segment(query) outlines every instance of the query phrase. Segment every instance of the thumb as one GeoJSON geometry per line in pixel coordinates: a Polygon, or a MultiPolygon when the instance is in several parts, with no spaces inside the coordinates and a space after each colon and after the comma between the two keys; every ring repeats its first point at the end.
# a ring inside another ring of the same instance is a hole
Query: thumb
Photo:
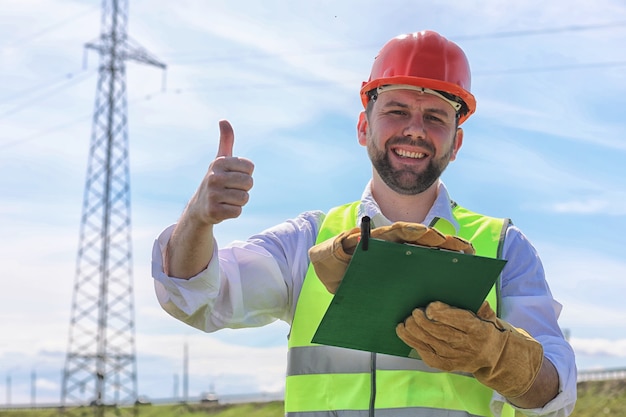
{"type": "Polygon", "coordinates": [[[479,309],[476,314],[479,317],[484,320],[491,321],[495,321],[496,317],[496,315],[492,308],[490,307],[489,302],[485,300],[479,309]]]}
{"type": "Polygon", "coordinates": [[[234,139],[234,132],[231,124],[226,120],[220,120],[219,123],[220,134],[218,151],[217,156],[218,157],[224,156],[228,157],[232,156],[233,151],[234,139]]]}

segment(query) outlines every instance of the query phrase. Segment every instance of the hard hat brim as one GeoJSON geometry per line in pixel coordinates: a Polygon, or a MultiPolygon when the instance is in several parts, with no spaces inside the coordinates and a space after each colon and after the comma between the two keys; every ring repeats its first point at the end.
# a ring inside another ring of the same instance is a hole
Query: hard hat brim
{"type": "Polygon", "coordinates": [[[459,125],[469,118],[469,116],[475,112],[476,106],[476,101],[473,95],[461,87],[455,84],[449,82],[426,78],[407,76],[391,76],[393,77],[379,78],[368,82],[364,82],[360,91],[361,99],[363,106],[367,107],[369,100],[368,92],[381,86],[386,85],[394,85],[401,84],[431,89],[437,91],[442,91],[457,96],[464,102],[468,109],[467,113],[463,114],[459,117],[459,125]]]}

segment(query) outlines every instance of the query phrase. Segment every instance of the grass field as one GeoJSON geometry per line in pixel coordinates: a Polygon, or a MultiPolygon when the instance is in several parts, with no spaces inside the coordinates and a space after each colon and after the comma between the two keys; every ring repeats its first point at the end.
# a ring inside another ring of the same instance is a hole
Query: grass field
{"type": "MultiPolygon", "coordinates": [[[[58,416],[75,417],[122,417],[126,416],[139,417],[284,417],[283,403],[279,401],[270,402],[228,405],[212,405],[208,406],[194,405],[146,405],[127,409],[103,408],[98,410],[89,408],[78,408],[64,414],[57,409],[0,411],[0,417],[54,417],[58,416]]],[[[601,417],[605,416],[618,417],[626,417],[626,380],[615,380],[613,381],[594,381],[582,382],[578,384],[578,401],[572,417],[601,417]]]]}
{"type": "Polygon", "coordinates": [[[604,416],[619,417],[626,417],[626,380],[614,380],[612,381],[594,381],[580,382],[578,385],[578,400],[572,417],[600,417],[604,416]]]}

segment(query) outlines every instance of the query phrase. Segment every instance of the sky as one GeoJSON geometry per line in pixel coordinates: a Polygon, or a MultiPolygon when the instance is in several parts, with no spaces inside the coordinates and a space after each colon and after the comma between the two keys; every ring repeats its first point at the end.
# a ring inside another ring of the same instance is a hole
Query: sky
{"type": "MultiPolygon", "coordinates": [[[[166,70],[129,61],[127,67],[129,151],[130,155],[135,325],[139,394],[154,398],[182,396],[183,352],[189,346],[189,396],[213,389],[219,394],[279,392],[284,388],[287,324],[279,322],[262,328],[204,334],[169,317],[156,302],[150,270],[152,243],[161,231],[176,221],[217,152],[219,119],[229,119],[235,130],[235,154],[255,162],[254,187],[241,217],[216,226],[218,244],[246,237],[309,209],[324,210],[359,198],[372,172],[365,150],[356,140],[356,121],[361,108],[358,92],[380,47],[397,34],[433,29],[461,45],[469,58],[478,111],[466,122],[463,147],[442,177],[454,200],[473,211],[512,219],[539,251],[553,296],[564,306],[559,321],[571,339],[579,370],[626,367],[626,262],[623,252],[626,242],[626,124],[622,115],[626,102],[626,4],[620,0],[427,1],[421,0],[320,0],[316,1],[254,0],[133,0],[129,7],[129,35],[166,66],[166,70]]],[[[0,259],[3,275],[0,305],[0,403],[58,402],[67,345],[83,196],[97,80],[98,54],[83,47],[100,34],[101,2],[93,0],[0,0],[0,259]]]]}

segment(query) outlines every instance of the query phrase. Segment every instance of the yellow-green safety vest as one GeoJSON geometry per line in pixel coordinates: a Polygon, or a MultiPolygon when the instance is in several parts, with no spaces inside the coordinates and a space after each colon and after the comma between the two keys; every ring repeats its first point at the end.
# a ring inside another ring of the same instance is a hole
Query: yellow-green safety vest
{"type": "MultiPolygon", "coordinates": [[[[493,391],[480,383],[470,374],[445,372],[429,367],[420,360],[366,352],[311,343],[312,338],[333,296],[325,288],[310,264],[296,308],[288,343],[288,364],[285,394],[285,412],[287,417],[372,417],[389,417],[418,416],[441,417],[491,416],[490,403],[493,391]]],[[[505,231],[511,221],[484,216],[471,212],[453,203],[452,213],[459,225],[458,236],[471,241],[478,256],[500,257],[505,231]]],[[[357,225],[359,201],[329,210],[318,232],[317,244],[357,225]]],[[[430,225],[445,234],[458,234],[448,220],[436,218],[430,225]]],[[[486,297],[491,306],[499,313],[499,294],[500,278],[486,297]]],[[[514,416],[514,409],[507,406],[502,410],[502,416],[514,416]]]]}

